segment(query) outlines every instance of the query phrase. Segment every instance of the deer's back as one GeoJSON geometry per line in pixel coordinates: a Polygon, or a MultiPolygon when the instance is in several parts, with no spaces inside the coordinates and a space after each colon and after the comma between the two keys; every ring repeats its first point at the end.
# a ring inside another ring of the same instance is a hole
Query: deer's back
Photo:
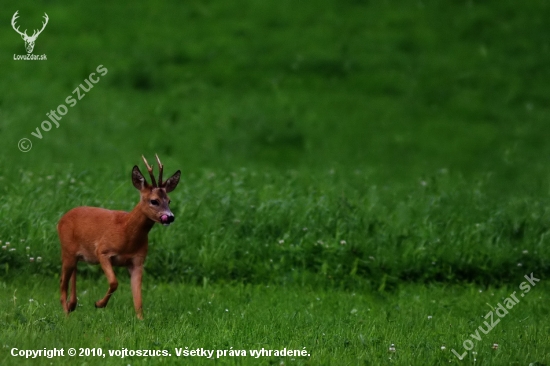
{"type": "Polygon", "coordinates": [[[119,240],[117,239],[123,236],[125,219],[128,213],[123,211],[117,211],[94,207],[81,206],[73,209],[67,212],[60,220],[57,227],[61,245],[64,251],[89,251],[90,254],[94,253],[98,243],[108,237],[110,242],[119,240]]]}

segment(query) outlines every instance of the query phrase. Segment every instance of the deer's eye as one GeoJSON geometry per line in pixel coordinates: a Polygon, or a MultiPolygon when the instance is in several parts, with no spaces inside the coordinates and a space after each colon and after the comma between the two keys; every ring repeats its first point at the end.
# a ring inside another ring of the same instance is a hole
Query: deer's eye
{"type": "Polygon", "coordinates": [[[169,205],[171,202],[171,200],[169,200],[168,203],[169,205]]]}
{"type": "Polygon", "coordinates": [[[157,200],[151,200],[150,202],[153,206],[157,206],[159,205],[159,201],[157,200]]]}

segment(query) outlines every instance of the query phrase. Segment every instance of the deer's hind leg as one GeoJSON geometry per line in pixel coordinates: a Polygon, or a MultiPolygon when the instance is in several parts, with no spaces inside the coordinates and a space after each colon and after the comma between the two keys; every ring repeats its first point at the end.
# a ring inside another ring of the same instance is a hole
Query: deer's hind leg
{"type": "Polygon", "coordinates": [[[76,259],[72,260],[73,259],[64,259],[62,263],[62,270],[60,282],[60,288],[61,296],[60,301],[66,314],[68,314],[75,310],[77,302],[76,295],[76,271],[77,263],[76,259]],[[71,282],[71,295],[70,300],[71,301],[67,302],[67,295],[69,284],[69,279],[71,282]]]}
{"type": "Polygon", "coordinates": [[[71,312],[75,310],[77,305],[76,284],[76,277],[77,267],[76,264],[72,273],[70,283],[71,293],[69,302],[68,306],[69,312],[71,312]]]}

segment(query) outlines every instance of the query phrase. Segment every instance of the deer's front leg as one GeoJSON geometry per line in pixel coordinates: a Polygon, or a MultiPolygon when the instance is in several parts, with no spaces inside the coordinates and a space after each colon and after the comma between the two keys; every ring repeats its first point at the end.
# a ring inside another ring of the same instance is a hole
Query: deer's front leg
{"type": "Polygon", "coordinates": [[[102,268],[106,276],[109,283],[109,288],[104,298],[96,302],[95,305],[98,308],[102,308],[106,306],[109,300],[111,295],[115,292],[118,286],[118,283],[111,264],[109,256],[103,255],[99,255],[99,261],[102,268]]]}
{"type": "Polygon", "coordinates": [[[142,299],[141,290],[143,267],[143,259],[138,257],[133,260],[132,264],[128,266],[128,268],[131,278],[131,287],[133,298],[134,305],[136,313],[138,319],[143,320],[142,307],[142,299]]]}

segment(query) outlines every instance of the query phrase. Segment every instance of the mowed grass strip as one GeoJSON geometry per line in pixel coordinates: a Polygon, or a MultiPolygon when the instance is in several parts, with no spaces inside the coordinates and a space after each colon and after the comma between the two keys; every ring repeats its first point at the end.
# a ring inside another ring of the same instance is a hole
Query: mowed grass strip
{"type": "MultiPolygon", "coordinates": [[[[27,360],[10,356],[11,349],[76,348],[101,348],[107,357],[74,357],[71,362],[90,365],[149,364],[172,364],[183,362],[212,365],[213,361],[204,357],[177,357],[176,349],[226,350],[228,355],[216,359],[216,364],[277,364],[316,365],[395,364],[399,365],[454,364],[498,365],[537,362],[543,364],[549,361],[550,347],[549,324],[541,320],[548,316],[549,286],[542,280],[521,298],[519,287],[524,278],[518,278],[517,286],[479,288],[475,286],[437,286],[402,285],[396,291],[367,293],[312,289],[298,286],[279,287],[260,285],[221,285],[191,286],[180,284],[157,284],[150,279],[145,282],[144,295],[145,321],[135,320],[127,276],[121,276],[121,285],[106,309],[95,309],[93,303],[105,293],[106,285],[102,279],[81,281],[79,287],[79,306],[69,317],[65,316],[59,303],[57,281],[37,278],[0,284],[3,293],[9,295],[1,298],[0,326],[2,330],[1,365],[44,364],[45,359],[27,360]],[[481,325],[485,330],[486,316],[514,292],[520,301],[501,317],[494,313],[494,321],[501,319],[487,334],[478,330],[481,325]],[[131,357],[109,356],[108,351],[124,350],[148,349],[167,350],[171,357],[131,357]],[[307,350],[309,357],[252,357],[250,350],[307,350]],[[475,346],[460,363],[451,350],[464,353],[463,342],[469,338],[475,346]],[[246,352],[246,356],[229,356],[229,350],[246,352]],[[474,340],[476,329],[481,340],[474,340]]],[[[69,362],[69,357],[51,360],[56,364],[69,362]]]]}

